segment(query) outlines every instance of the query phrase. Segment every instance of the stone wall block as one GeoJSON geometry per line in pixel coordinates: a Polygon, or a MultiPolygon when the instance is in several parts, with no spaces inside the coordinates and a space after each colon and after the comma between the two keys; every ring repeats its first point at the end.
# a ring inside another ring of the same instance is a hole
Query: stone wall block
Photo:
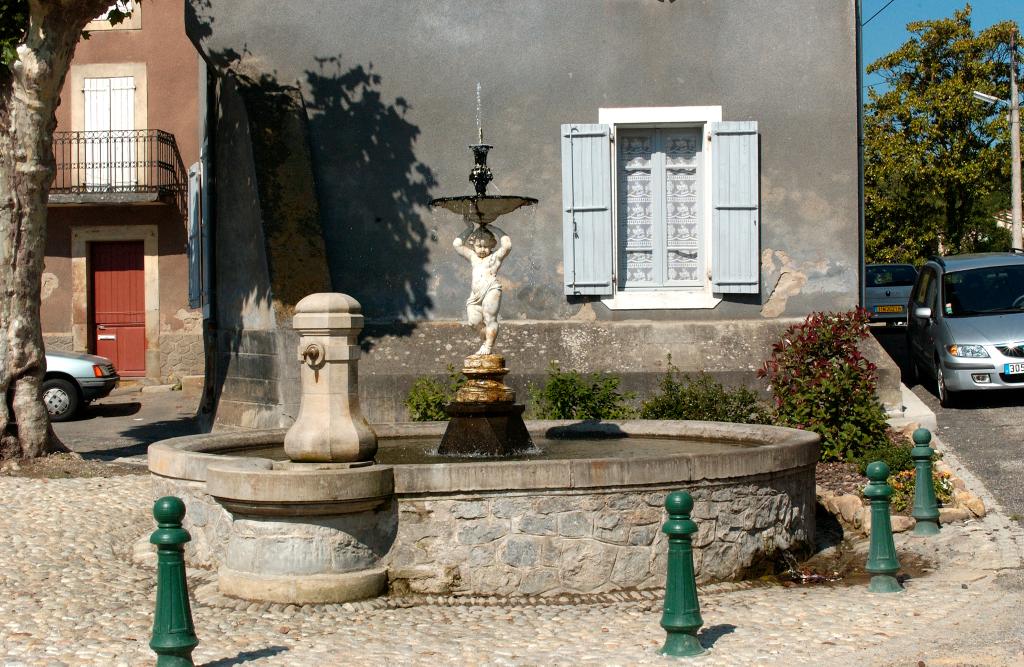
{"type": "Polygon", "coordinates": [[[554,535],[558,533],[557,517],[552,515],[527,514],[519,518],[517,528],[519,532],[532,535],[554,535]]]}
{"type": "Polygon", "coordinates": [[[578,501],[571,496],[559,495],[553,495],[540,498],[535,502],[534,508],[537,513],[546,514],[569,512],[578,508],[578,501]]]}
{"type": "Polygon", "coordinates": [[[491,566],[495,566],[496,552],[497,550],[495,546],[497,542],[490,543],[474,547],[470,550],[468,558],[466,560],[467,565],[472,568],[478,568],[491,566]]]}
{"type": "Polygon", "coordinates": [[[514,536],[509,538],[505,541],[504,548],[501,556],[501,560],[508,565],[518,568],[531,567],[535,565],[539,562],[541,549],[539,544],[535,539],[526,537],[514,536]]]}
{"type": "Polygon", "coordinates": [[[462,544],[471,545],[481,544],[494,541],[502,537],[508,533],[508,521],[478,520],[473,520],[461,525],[458,531],[458,542],[462,544]]]}
{"type": "Polygon", "coordinates": [[[559,535],[566,537],[572,537],[577,538],[590,536],[593,530],[592,519],[589,515],[583,512],[567,512],[558,516],[559,535]]]}
{"type": "Polygon", "coordinates": [[[693,547],[700,548],[708,545],[714,540],[717,528],[717,521],[713,519],[706,519],[698,523],[698,530],[693,539],[693,547]]]}
{"type": "Polygon", "coordinates": [[[551,538],[541,538],[540,542],[541,550],[540,565],[547,567],[557,567],[561,559],[562,547],[562,541],[551,538]]]}
{"type": "Polygon", "coordinates": [[[607,503],[608,509],[615,510],[627,510],[632,509],[641,505],[643,501],[637,494],[625,493],[624,494],[616,495],[608,498],[607,503]]]}
{"type": "Polygon", "coordinates": [[[534,569],[524,575],[519,586],[519,593],[526,595],[539,595],[552,590],[558,586],[559,582],[558,577],[555,571],[550,569],[534,569]]]}
{"type": "Polygon", "coordinates": [[[588,540],[580,540],[570,543],[563,551],[560,562],[560,580],[567,589],[576,592],[592,592],[604,586],[609,582],[615,559],[617,548],[588,540]]]}
{"type": "Polygon", "coordinates": [[[659,512],[663,511],[666,493],[651,493],[644,496],[644,503],[650,507],[658,508],[659,512]]]}
{"type": "Polygon", "coordinates": [[[493,499],[491,506],[491,515],[496,518],[510,518],[524,515],[532,509],[532,499],[521,497],[502,497],[493,499]]]}
{"type": "Polygon", "coordinates": [[[473,519],[486,517],[488,513],[488,509],[486,503],[479,501],[460,501],[454,503],[451,507],[450,512],[452,517],[456,519],[473,519]]]}
{"type": "Polygon", "coordinates": [[[522,575],[514,570],[503,570],[496,567],[483,569],[476,573],[474,579],[474,592],[485,595],[512,595],[518,588],[522,575]]]}
{"type": "Polygon", "coordinates": [[[651,545],[658,531],[658,527],[653,525],[646,525],[644,526],[637,526],[630,529],[627,541],[629,545],[636,546],[647,546],[651,545]]]}
{"type": "Polygon", "coordinates": [[[619,550],[614,563],[611,574],[611,580],[623,587],[632,588],[638,587],[650,576],[651,562],[651,555],[649,549],[633,549],[626,547],[619,550]]]}
{"type": "Polygon", "coordinates": [[[663,509],[645,506],[637,508],[629,514],[629,523],[636,526],[638,525],[661,524],[666,517],[663,509]]]}

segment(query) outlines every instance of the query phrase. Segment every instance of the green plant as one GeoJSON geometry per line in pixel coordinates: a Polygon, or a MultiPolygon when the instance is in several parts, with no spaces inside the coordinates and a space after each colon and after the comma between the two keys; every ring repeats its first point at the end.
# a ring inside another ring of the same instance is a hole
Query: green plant
{"type": "Polygon", "coordinates": [[[672,364],[669,356],[667,370],[659,385],[659,392],[642,403],[639,413],[640,419],[663,419],[696,420],[761,424],[771,423],[771,408],[757,398],[757,394],[746,387],[727,389],[703,371],[694,379],[685,374],[680,376],[679,369],[672,364]]]}
{"type": "Polygon", "coordinates": [[[899,442],[890,436],[885,441],[867,449],[858,457],[857,464],[861,475],[866,474],[867,466],[874,461],[884,461],[893,473],[914,469],[914,462],[910,454],[912,447],[907,444],[899,442]]]}
{"type": "Polygon", "coordinates": [[[404,402],[412,421],[445,421],[449,418],[444,409],[446,405],[452,401],[457,391],[466,381],[465,377],[455,369],[453,365],[448,364],[448,381],[439,381],[429,377],[421,377],[416,380],[410,389],[404,402]]]}
{"type": "Polygon", "coordinates": [[[529,389],[533,417],[539,419],[602,419],[609,420],[630,418],[636,413],[629,403],[636,397],[633,392],[619,392],[620,378],[612,374],[596,373],[584,376],[575,371],[563,371],[555,364],[551,364],[547,380],[541,388],[531,385],[529,389]]]}
{"type": "Polygon", "coordinates": [[[885,444],[887,425],[884,411],[875,394],[877,379],[876,366],[858,351],[858,342],[869,335],[867,310],[859,309],[841,313],[811,313],[803,323],[789,327],[780,341],[773,345],[771,355],[758,372],[759,377],[766,378],[774,397],[776,421],[780,424],[813,431],[822,436],[821,460],[857,460],[867,449],[885,444]]]}
{"type": "MultiPolygon", "coordinates": [[[[887,483],[893,488],[893,493],[890,499],[891,508],[897,512],[903,512],[913,506],[916,480],[916,472],[912,470],[904,470],[889,476],[887,483]]],[[[938,472],[933,470],[932,478],[936,499],[940,505],[946,505],[953,501],[953,487],[950,473],[938,472]]]]}

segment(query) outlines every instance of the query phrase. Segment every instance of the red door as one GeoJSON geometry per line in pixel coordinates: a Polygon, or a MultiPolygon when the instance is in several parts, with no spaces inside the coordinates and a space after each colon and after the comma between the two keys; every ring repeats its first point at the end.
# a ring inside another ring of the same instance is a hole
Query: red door
{"type": "Polygon", "coordinates": [[[91,242],[91,267],[93,340],[95,353],[111,359],[121,376],[145,376],[145,342],[144,250],[142,241],[91,242]]]}

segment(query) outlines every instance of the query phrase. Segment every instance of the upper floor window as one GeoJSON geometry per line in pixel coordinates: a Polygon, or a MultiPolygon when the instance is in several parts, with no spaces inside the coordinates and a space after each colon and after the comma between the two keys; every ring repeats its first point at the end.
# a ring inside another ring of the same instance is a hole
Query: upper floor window
{"type": "Polygon", "coordinates": [[[564,286],[566,295],[597,295],[611,309],[713,308],[725,293],[758,294],[760,267],[759,255],[758,140],[756,121],[721,122],[721,107],[601,108],[598,123],[562,125],[564,286]]]}

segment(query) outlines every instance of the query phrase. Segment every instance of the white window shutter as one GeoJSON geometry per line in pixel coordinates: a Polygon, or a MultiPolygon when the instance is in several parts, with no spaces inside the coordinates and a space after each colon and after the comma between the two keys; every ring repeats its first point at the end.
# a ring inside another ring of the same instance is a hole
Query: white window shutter
{"type": "Polygon", "coordinates": [[[759,292],[760,261],[759,256],[759,173],[758,126],[756,121],[725,121],[711,124],[713,136],[713,156],[712,283],[714,293],[755,294],[759,292]]]}
{"type": "Polygon", "coordinates": [[[563,217],[564,286],[566,295],[611,295],[613,286],[612,200],[610,130],[609,125],[591,124],[566,124],[561,126],[563,217]]]}
{"type": "Polygon", "coordinates": [[[190,167],[188,175],[188,216],[187,239],[187,254],[189,275],[188,290],[189,308],[199,308],[202,304],[202,251],[203,245],[202,241],[201,178],[200,163],[197,162],[190,167]]]}

